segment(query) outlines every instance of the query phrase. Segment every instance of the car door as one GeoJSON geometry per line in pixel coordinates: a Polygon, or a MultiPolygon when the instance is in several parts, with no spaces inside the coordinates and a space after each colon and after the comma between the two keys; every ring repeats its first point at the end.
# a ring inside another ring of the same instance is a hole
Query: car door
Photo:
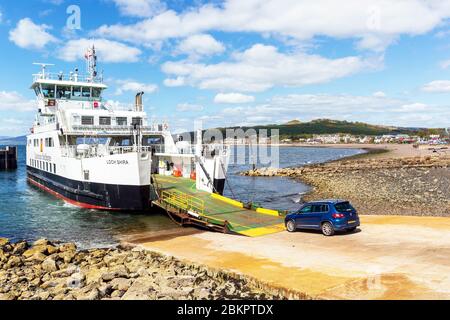
{"type": "Polygon", "coordinates": [[[312,208],[310,215],[310,219],[309,221],[312,226],[316,227],[320,227],[322,221],[322,217],[329,209],[328,205],[324,204],[316,204],[318,205],[313,205],[312,208]]]}
{"type": "Polygon", "coordinates": [[[313,206],[314,205],[304,205],[298,212],[296,220],[297,227],[302,228],[310,228],[312,227],[311,222],[312,217],[311,214],[313,206]]]}

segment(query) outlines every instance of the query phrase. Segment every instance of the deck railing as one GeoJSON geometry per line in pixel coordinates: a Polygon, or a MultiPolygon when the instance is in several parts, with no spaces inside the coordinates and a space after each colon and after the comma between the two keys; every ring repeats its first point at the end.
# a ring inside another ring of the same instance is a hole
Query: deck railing
{"type": "Polygon", "coordinates": [[[168,190],[163,190],[160,195],[161,201],[173,206],[178,209],[183,210],[187,212],[193,212],[200,215],[204,215],[205,205],[203,200],[188,194],[181,192],[177,190],[173,190],[167,191],[168,190]]]}

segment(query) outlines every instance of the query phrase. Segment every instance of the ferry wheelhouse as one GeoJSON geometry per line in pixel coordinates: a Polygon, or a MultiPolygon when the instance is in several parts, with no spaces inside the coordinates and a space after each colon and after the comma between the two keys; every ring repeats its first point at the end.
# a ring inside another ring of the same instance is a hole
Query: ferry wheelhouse
{"type": "Polygon", "coordinates": [[[152,174],[169,175],[174,174],[196,180],[196,188],[208,192],[223,193],[229,154],[226,148],[215,149],[210,152],[202,143],[200,133],[195,146],[185,141],[175,141],[166,123],[150,121],[144,111],[142,100],[143,92],[137,93],[134,105],[125,109],[110,105],[102,99],[103,91],[107,89],[96,69],[97,59],[94,46],[86,53],[88,75],[80,75],[77,69],[67,74],[54,74],[47,72],[48,64],[39,64],[43,67],[40,73],[33,75],[33,83],[31,87],[36,94],[38,111],[31,132],[27,137],[27,175],[30,183],[72,204],[85,208],[107,210],[126,210],[139,211],[148,209],[158,196],[152,178],[152,174]]]}

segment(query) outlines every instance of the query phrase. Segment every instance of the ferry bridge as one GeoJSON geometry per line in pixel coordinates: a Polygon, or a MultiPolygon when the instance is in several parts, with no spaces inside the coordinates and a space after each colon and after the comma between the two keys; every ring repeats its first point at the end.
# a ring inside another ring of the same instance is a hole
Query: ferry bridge
{"type": "Polygon", "coordinates": [[[280,232],[285,230],[284,221],[284,212],[257,207],[252,204],[250,208],[238,201],[219,195],[197,190],[195,186],[195,181],[187,178],[170,176],[154,175],[152,177],[158,200],[153,201],[152,205],[159,207],[166,211],[172,219],[182,225],[193,225],[224,233],[233,233],[251,237],[255,237],[280,232]]]}

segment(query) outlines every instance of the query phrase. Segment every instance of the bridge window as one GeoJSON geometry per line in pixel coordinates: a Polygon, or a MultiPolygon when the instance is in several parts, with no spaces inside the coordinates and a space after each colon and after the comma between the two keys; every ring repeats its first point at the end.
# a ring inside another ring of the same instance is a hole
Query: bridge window
{"type": "Polygon", "coordinates": [[[91,94],[91,89],[89,87],[86,87],[82,88],[82,97],[85,98],[90,98],[91,94]]]}
{"type": "Polygon", "coordinates": [[[127,118],[125,117],[117,117],[116,119],[117,125],[122,126],[127,126],[127,118]]]}
{"type": "Polygon", "coordinates": [[[96,88],[92,88],[92,97],[95,98],[100,98],[101,94],[101,89],[96,88]]]}
{"type": "Polygon", "coordinates": [[[62,99],[60,98],[66,99],[70,99],[71,97],[71,87],[67,87],[59,86],[57,88],[57,98],[62,99]]]}
{"type": "Polygon", "coordinates": [[[43,84],[42,87],[42,93],[45,98],[55,98],[55,87],[56,86],[52,85],[43,84]]]}
{"type": "Polygon", "coordinates": [[[81,97],[81,87],[73,87],[72,97],[78,98],[81,97]]]}
{"type": "Polygon", "coordinates": [[[94,117],[92,116],[82,116],[81,120],[81,124],[84,125],[94,125],[94,117]]]}
{"type": "Polygon", "coordinates": [[[100,117],[99,120],[99,124],[102,125],[111,125],[111,117],[100,117]]]}

